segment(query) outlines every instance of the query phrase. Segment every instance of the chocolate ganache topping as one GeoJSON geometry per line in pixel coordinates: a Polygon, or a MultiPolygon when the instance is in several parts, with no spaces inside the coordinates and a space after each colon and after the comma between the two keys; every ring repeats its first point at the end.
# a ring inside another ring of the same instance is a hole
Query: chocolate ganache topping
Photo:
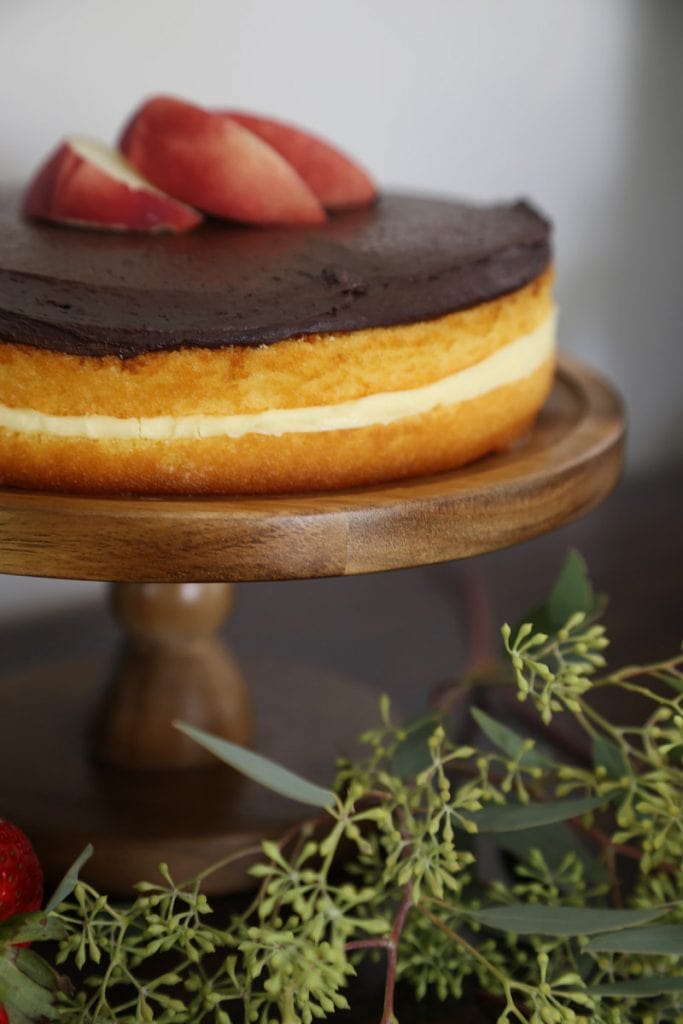
{"type": "Polygon", "coordinates": [[[188,347],[257,346],[296,336],[414,322],[470,307],[520,288],[538,276],[550,262],[550,226],[544,218],[525,202],[485,207],[423,197],[387,194],[371,208],[335,215],[324,225],[302,228],[251,228],[212,222],[189,234],[155,236],[99,232],[36,223],[21,217],[18,191],[0,191],[0,341],[86,356],[130,358],[148,352],[188,347]]]}

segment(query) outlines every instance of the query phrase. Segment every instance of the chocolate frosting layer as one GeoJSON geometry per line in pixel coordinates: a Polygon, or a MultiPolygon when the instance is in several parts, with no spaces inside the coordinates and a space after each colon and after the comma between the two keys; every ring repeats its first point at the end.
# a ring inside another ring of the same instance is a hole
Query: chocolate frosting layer
{"type": "Polygon", "coordinates": [[[463,309],[514,291],[537,277],[550,262],[550,228],[548,222],[526,202],[486,207],[408,195],[384,195],[374,208],[334,215],[326,224],[317,227],[264,229],[212,222],[186,235],[135,235],[76,229],[30,221],[19,214],[20,192],[0,190],[0,340],[82,355],[128,358],[147,352],[185,347],[256,346],[296,336],[413,322],[463,309]]]}

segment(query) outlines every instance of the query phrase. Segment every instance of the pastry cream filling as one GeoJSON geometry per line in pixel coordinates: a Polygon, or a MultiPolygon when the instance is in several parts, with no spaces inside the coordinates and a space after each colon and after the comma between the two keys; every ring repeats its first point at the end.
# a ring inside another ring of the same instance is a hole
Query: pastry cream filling
{"type": "Polygon", "coordinates": [[[74,438],[171,441],[181,439],[199,439],[220,436],[235,438],[254,433],[275,436],[286,434],[350,429],[387,424],[400,419],[426,413],[440,406],[448,406],[478,397],[501,386],[519,381],[531,374],[554,354],[556,317],[554,312],[531,332],[508,343],[480,362],[434,382],[416,388],[375,394],[331,405],[275,409],[246,414],[165,416],[125,418],[97,414],[72,416],[46,414],[35,410],[8,407],[0,404],[0,427],[23,434],[39,434],[74,438]]]}

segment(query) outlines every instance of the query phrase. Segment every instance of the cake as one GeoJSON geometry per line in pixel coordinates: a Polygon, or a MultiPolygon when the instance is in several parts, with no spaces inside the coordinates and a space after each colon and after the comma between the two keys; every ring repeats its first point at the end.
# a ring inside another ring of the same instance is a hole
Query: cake
{"type": "Polygon", "coordinates": [[[549,224],[525,201],[487,207],[414,195],[382,194],[372,206],[332,213],[320,224],[259,227],[209,220],[190,232],[162,235],[84,231],[27,219],[21,212],[21,190],[0,189],[0,485],[84,493],[141,494],[231,494],[287,492],[367,485],[451,469],[510,444],[528,430],[548,394],[553,379],[555,330],[549,224]]]}

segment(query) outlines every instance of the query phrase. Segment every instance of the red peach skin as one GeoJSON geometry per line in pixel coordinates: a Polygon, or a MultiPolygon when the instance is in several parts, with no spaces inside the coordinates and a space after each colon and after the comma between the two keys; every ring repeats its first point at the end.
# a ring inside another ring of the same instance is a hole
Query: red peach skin
{"type": "Polygon", "coordinates": [[[377,193],[374,182],[360,166],[325,141],[294,126],[275,120],[236,111],[223,111],[224,116],[248,129],[275,149],[299,174],[326,208],[333,210],[349,209],[369,205],[376,199],[377,193]]]}
{"type": "Polygon", "coordinates": [[[164,191],[213,215],[244,222],[265,225],[317,224],[325,221],[325,212],[311,189],[283,157],[264,141],[235,121],[178,99],[159,97],[147,101],[132,118],[122,135],[120,148],[131,163],[146,177],[164,191]]]}
{"type": "Polygon", "coordinates": [[[65,140],[37,171],[24,194],[23,205],[24,212],[35,217],[78,226],[145,232],[184,232],[198,225],[204,218],[197,211],[158,190],[143,179],[117,153],[94,141],[75,137],[65,140]]]}

